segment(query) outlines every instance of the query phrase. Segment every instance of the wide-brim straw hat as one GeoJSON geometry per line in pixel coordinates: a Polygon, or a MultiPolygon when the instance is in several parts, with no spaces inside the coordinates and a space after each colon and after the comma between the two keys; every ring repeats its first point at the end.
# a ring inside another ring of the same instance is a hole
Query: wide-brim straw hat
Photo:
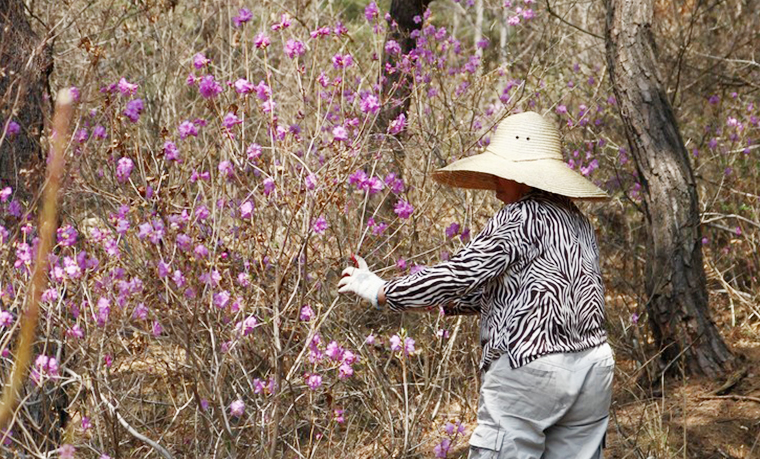
{"type": "Polygon", "coordinates": [[[498,186],[497,177],[511,180],[542,190],[575,199],[592,200],[602,200],[608,197],[607,193],[568,166],[562,154],[559,130],[556,125],[536,112],[524,112],[509,116],[500,123],[489,144],[483,153],[464,158],[434,172],[431,176],[438,182],[451,186],[470,189],[496,190],[498,186]]]}

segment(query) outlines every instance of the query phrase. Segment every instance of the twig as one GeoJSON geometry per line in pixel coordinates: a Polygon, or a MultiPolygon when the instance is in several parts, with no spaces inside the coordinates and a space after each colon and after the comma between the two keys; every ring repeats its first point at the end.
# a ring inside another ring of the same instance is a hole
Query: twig
{"type": "Polygon", "coordinates": [[[546,3],[547,12],[551,15],[558,19],[563,23],[584,33],[594,37],[601,40],[604,40],[604,37],[594,33],[586,30],[568,21],[562,17],[552,10],[549,0],[547,0],[546,3]]]}
{"type": "Polygon", "coordinates": [[[132,436],[150,446],[159,454],[166,459],[173,459],[173,457],[169,451],[154,441],[143,435],[133,428],[122,416],[118,411],[117,408],[108,401],[102,393],[100,398],[114,416],[115,415],[119,422],[132,436]]]}
{"type": "Polygon", "coordinates": [[[760,397],[745,396],[739,395],[730,394],[728,395],[704,395],[697,397],[701,400],[720,399],[727,399],[739,401],[750,401],[760,403],[760,397]]]}

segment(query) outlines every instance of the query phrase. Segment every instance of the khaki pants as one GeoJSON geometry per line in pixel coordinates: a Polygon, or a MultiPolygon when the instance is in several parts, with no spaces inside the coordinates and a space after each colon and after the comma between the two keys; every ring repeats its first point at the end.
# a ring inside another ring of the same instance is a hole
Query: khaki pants
{"type": "Polygon", "coordinates": [[[574,353],[550,354],[517,369],[511,369],[505,356],[493,363],[483,377],[478,412],[478,424],[470,440],[469,459],[596,459],[602,457],[602,449],[608,421],[614,366],[612,351],[607,343],[585,351],[574,353]]]}

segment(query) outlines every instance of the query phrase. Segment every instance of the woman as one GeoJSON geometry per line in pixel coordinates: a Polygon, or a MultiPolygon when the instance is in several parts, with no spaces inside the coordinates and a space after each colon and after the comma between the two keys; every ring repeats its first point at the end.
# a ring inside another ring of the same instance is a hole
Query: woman
{"type": "Polygon", "coordinates": [[[370,271],[363,259],[357,257],[358,267],[345,268],[338,292],[352,292],[377,305],[396,311],[442,305],[447,314],[479,313],[481,317],[482,377],[477,426],[470,439],[470,458],[601,458],[608,417],[614,361],[604,327],[604,291],[599,265],[598,247],[591,224],[570,199],[604,200],[607,194],[563,163],[558,128],[537,113],[529,112],[509,116],[499,126],[484,153],[462,159],[434,173],[434,179],[450,186],[475,189],[492,189],[505,205],[467,246],[449,260],[415,274],[384,281],[370,271]]]}

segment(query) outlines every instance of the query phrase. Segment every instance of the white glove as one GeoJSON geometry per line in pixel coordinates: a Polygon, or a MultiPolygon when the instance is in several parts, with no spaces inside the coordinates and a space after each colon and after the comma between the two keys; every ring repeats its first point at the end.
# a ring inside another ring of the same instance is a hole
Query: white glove
{"type": "Polygon", "coordinates": [[[380,289],[386,282],[378,276],[369,270],[366,261],[358,255],[351,256],[358,267],[348,267],[343,270],[341,279],[338,285],[338,293],[344,293],[351,292],[370,302],[374,307],[378,308],[378,294],[380,289]]]}

